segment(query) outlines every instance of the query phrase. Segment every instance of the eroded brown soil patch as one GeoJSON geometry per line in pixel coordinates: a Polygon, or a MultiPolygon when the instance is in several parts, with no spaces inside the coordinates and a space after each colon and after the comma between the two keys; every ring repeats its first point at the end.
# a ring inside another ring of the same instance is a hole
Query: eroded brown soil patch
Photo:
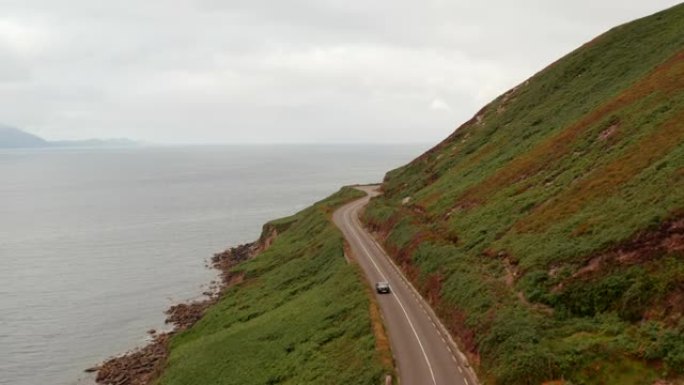
{"type": "Polygon", "coordinates": [[[559,284],[553,291],[557,291],[563,288],[567,281],[579,279],[597,274],[614,265],[628,265],[641,264],[671,253],[683,253],[684,249],[684,214],[679,214],[673,219],[664,222],[656,229],[639,232],[629,240],[593,256],[567,280],[559,284]]]}

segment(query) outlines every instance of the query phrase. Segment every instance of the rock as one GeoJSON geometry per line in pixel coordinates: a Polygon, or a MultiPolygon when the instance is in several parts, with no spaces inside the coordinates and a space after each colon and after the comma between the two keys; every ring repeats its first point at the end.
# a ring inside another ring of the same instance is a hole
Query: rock
{"type": "Polygon", "coordinates": [[[118,357],[112,358],[98,366],[86,369],[87,373],[98,372],[95,380],[98,384],[113,385],[144,385],[151,384],[159,376],[163,369],[169,354],[169,338],[178,331],[187,329],[201,319],[208,307],[216,302],[225,288],[241,282],[244,274],[236,274],[231,271],[234,266],[241,262],[252,258],[265,248],[258,242],[254,242],[238,246],[214,255],[211,261],[211,266],[221,271],[222,278],[221,282],[212,281],[212,290],[216,288],[216,293],[204,292],[209,297],[205,300],[179,304],[170,307],[166,312],[167,316],[166,323],[175,325],[173,331],[166,333],[158,332],[154,329],[150,329],[147,333],[152,336],[152,341],[147,345],[118,357]]]}

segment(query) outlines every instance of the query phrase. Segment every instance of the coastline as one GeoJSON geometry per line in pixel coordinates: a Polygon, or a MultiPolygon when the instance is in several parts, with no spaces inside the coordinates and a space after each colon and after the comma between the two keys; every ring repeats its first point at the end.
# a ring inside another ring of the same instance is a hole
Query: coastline
{"type": "Polygon", "coordinates": [[[344,237],[330,220],[333,210],[364,194],[346,186],[334,194],[293,215],[265,223],[258,241],[237,247],[215,255],[210,264],[221,270],[221,291],[203,304],[187,303],[172,307],[167,315],[169,323],[186,320],[195,326],[177,325],[173,331],[146,346],[105,362],[96,368],[99,384],[201,384],[205,383],[246,384],[276,383],[288,378],[290,383],[373,383],[395,371],[385,350],[378,349],[371,306],[366,287],[357,270],[344,259],[344,237]]]}
{"type": "Polygon", "coordinates": [[[120,355],[112,357],[95,366],[85,369],[86,381],[96,384],[109,385],[147,385],[160,376],[163,370],[169,353],[169,342],[172,336],[191,327],[201,319],[208,308],[217,303],[228,288],[242,281],[242,275],[232,273],[232,268],[242,262],[255,257],[268,248],[277,235],[277,230],[265,224],[261,237],[256,241],[236,246],[214,254],[210,261],[206,264],[207,268],[218,269],[220,277],[220,282],[212,282],[210,289],[202,293],[205,298],[173,305],[164,312],[166,315],[165,324],[171,326],[170,330],[160,331],[153,329],[147,331],[151,340],[144,345],[133,349],[120,355]]]}
{"type": "Polygon", "coordinates": [[[21,192],[9,199],[1,240],[11,263],[2,273],[3,286],[2,307],[6,309],[1,371],[5,380],[18,385],[45,383],[65,385],[92,385],[92,375],[83,374],[83,369],[97,365],[109,358],[145,345],[153,338],[145,333],[148,329],[167,330],[164,311],[174,304],[202,299],[212,281],[220,282],[218,271],[205,267],[215,252],[258,239],[262,225],[272,219],[286,216],[335,191],[341,183],[380,179],[386,170],[410,159],[418,150],[412,146],[380,147],[365,152],[355,145],[336,148],[310,146],[303,153],[298,146],[263,147],[255,146],[173,148],[107,152],[76,151],[6,154],[1,166],[18,173],[9,173],[4,188],[21,192]],[[353,155],[353,168],[336,169],[335,165],[353,155]],[[54,167],[55,178],[45,179],[40,172],[43,167],[54,167]],[[62,176],[85,188],[76,190],[62,176]],[[39,214],[41,221],[29,221],[30,215],[39,214]],[[40,213],[34,207],[54,207],[40,213]],[[51,247],[31,247],[42,242],[51,247]],[[64,206],[53,206],[58,199],[64,206]],[[16,274],[15,267],[26,274],[16,274]]]}

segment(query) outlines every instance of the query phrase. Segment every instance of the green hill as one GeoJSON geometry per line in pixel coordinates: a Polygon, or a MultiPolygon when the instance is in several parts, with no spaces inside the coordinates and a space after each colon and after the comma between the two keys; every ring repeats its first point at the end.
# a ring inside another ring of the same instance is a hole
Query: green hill
{"type": "Polygon", "coordinates": [[[379,233],[388,249],[441,315],[467,351],[487,384],[531,384],[564,379],[573,384],[650,384],[659,379],[681,380],[684,372],[684,122],[684,4],[616,28],[591,41],[490,103],[447,139],[406,166],[388,173],[383,185],[384,195],[372,201],[364,220],[379,233]]]}

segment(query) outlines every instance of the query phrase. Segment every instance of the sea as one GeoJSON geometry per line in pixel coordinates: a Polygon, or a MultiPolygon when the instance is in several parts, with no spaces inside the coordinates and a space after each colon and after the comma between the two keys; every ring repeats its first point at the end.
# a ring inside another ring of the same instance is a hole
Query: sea
{"type": "Polygon", "coordinates": [[[148,329],[164,330],[165,311],[171,304],[199,298],[218,274],[204,265],[215,252],[256,239],[266,221],[293,214],[349,184],[380,182],[387,171],[407,163],[428,148],[428,144],[402,145],[274,145],[147,147],[111,149],[64,149],[0,150],[0,385],[72,385],[92,382],[82,370],[145,343],[148,329]]]}

